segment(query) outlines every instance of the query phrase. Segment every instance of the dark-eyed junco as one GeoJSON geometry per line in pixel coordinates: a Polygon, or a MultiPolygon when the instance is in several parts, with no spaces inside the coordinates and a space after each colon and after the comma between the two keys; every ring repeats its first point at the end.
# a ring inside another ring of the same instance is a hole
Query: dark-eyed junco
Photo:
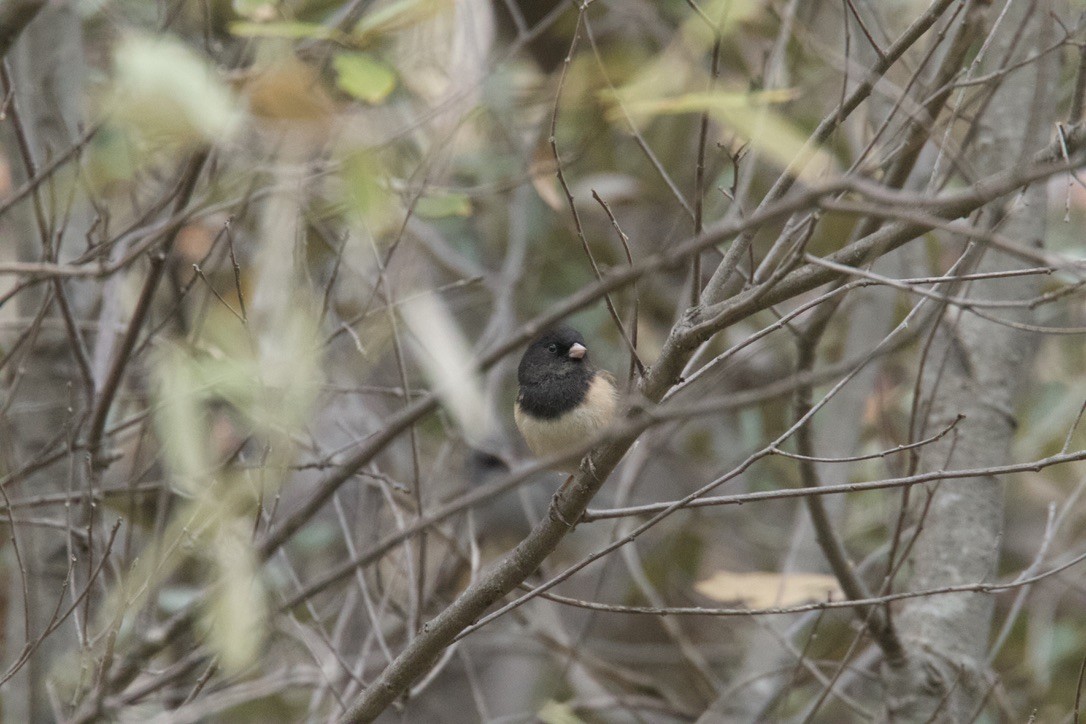
{"type": "MultiPolygon", "coordinates": [[[[591,364],[584,338],[578,331],[562,324],[545,331],[530,344],[519,363],[518,372],[519,390],[514,409],[516,425],[533,453],[541,457],[556,454],[582,445],[608,426],[612,422],[617,406],[617,390],[611,373],[597,369],[591,364]]],[[[576,469],[577,461],[561,466],[567,472],[576,469]]]]}

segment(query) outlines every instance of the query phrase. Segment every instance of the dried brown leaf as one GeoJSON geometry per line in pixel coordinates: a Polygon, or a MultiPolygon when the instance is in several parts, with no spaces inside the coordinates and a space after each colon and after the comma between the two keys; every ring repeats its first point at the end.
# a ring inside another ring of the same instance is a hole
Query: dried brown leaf
{"type": "Polygon", "coordinates": [[[709,578],[695,584],[695,588],[699,593],[716,601],[738,603],[754,608],[794,605],[813,601],[842,600],[843,594],[835,577],[827,574],[803,573],[739,572],[719,571],[709,578]]]}

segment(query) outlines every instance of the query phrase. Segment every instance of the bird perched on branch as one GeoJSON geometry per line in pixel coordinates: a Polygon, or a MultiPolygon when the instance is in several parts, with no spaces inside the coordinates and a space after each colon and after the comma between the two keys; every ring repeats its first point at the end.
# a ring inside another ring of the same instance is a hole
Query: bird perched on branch
{"type": "MultiPolygon", "coordinates": [[[[541,457],[557,454],[581,446],[611,424],[617,407],[617,391],[612,375],[593,366],[589,358],[589,352],[581,333],[569,326],[561,325],[545,331],[529,345],[518,366],[519,390],[514,409],[516,425],[533,453],[541,457]]],[[[568,473],[576,469],[576,460],[559,467],[568,473]]]]}

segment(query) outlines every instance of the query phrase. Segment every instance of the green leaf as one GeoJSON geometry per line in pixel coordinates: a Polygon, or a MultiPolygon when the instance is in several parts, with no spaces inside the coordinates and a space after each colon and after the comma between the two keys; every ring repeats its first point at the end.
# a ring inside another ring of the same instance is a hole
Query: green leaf
{"type": "Polygon", "coordinates": [[[470,215],[472,209],[470,200],[466,195],[453,193],[430,196],[425,196],[419,199],[415,207],[415,213],[419,216],[429,218],[466,217],[470,215]]]}
{"type": "Polygon", "coordinates": [[[351,52],[337,54],[332,61],[337,74],[337,85],[343,90],[354,97],[371,104],[381,103],[395,89],[396,79],[393,70],[366,53],[351,52]]]}

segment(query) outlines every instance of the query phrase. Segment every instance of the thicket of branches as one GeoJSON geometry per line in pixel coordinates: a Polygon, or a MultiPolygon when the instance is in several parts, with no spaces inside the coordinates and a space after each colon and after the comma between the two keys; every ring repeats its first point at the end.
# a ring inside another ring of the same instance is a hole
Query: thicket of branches
{"type": "Polygon", "coordinates": [[[903,1],[689,0],[559,3],[470,0],[9,1],[0,6],[3,163],[0,202],[0,522],[4,525],[2,706],[9,721],[710,721],[1078,721],[1086,634],[1082,618],[1086,461],[1083,286],[1086,49],[1079,6],[1052,0],[903,1]],[[535,333],[561,319],[582,329],[594,360],[622,380],[624,411],[610,431],[564,457],[581,463],[570,484],[526,454],[511,425],[516,357],[535,333]]]}

